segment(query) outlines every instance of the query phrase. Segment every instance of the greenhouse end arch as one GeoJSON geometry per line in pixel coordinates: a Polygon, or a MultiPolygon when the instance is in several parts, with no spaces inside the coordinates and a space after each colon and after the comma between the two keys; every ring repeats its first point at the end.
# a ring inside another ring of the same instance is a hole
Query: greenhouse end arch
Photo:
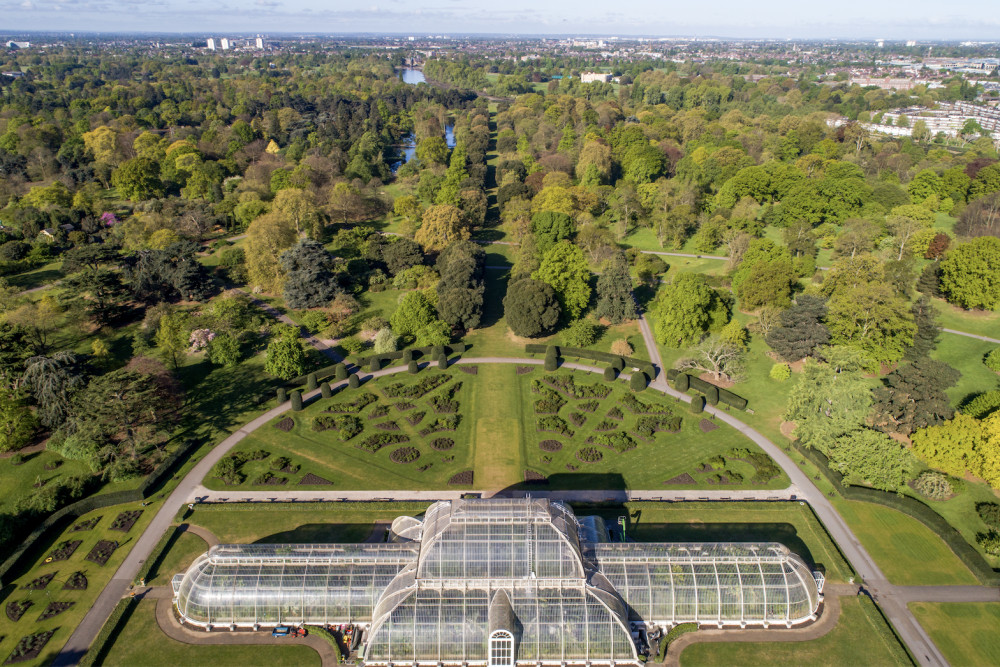
{"type": "Polygon", "coordinates": [[[361,656],[368,665],[416,664],[441,665],[586,664],[639,663],[641,632],[691,622],[718,627],[789,627],[815,620],[822,597],[823,578],[780,543],[611,543],[600,517],[576,517],[567,505],[542,499],[477,499],[437,502],[421,518],[401,517],[393,523],[388,544],[218,545],[199,557],[185,573],[174,576],[175,603],[183,622],[206,628],[266,627],[281,624],[355,624],[365,629],[361,656]]]}

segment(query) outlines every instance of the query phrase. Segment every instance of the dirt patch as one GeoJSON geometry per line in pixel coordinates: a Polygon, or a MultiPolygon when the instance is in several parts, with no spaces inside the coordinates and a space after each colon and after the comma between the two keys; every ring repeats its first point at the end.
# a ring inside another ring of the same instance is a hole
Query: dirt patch
{"type": "Polygon", "coordinates": [[[715,468],[711,465],[704,462],[697,470],[697,472],[702,473],[714,472],[715,468]]]}
{"type": "Polygon", "coordinates": [[[682,485],[695,484],[696,480],[688,473],[684,473],[674,477],[662,483],[665,485],[682,485]]]}
{"type": "Polygon", "coordinates": [[[400,447],[390,453],[390,460],[396,463],[404,464],[409,463],[418,459],[420,455],[419,450],[414,447],[400,447]]]}
{"type": "Polygon", "coordinates": [[[296,484],[301,485],[332,485],[333,483],[326,479],[312,473],[308,473],[296,484]]]}
{"type": "Polygon", "coordinates": [[[102,566],[105,565],[111,556],[118,547],[118,543],[106,540],[100,540],[86,556],[86,560],[90,561],[102,566]]]}
{"type": "Polygon", "coordinates": [[[285,417],[273,425],[279,430],[285,432],[289,432],[293,429],[294,425],[294,420],[290,417],[285,417]]]}
{"type": "Polygon", "coordinates": [[[889,437],[901,443],[908,448],[912,446],[912,440],[906,435],[899,433],[888,433],[889,437]]]}
{"type": "Polygon", "coordinates": [[[556,452],[562,450],[562,443],[556,440],[552,439],[543,440],[539,443],[539,447],[544,451],[549,452],[556,452]]]}
{"type": "Polygon", "coordinates": [[[76,532],[89,531],[95,527],[102,517],[98,516],[76,524],[72,529],[71,532],[76,532]]]}
{"type": "Polygon", "coordinates": [[[448,482],[449,485],[469,485],[473,484],[474,476],[474,471],[468,470],[456,474],[451,477],[448,482]]]}
{"type": "Polygon", "coordinates": [[[516,375],[523,375],[528,373],[534,370],[535,366],[516,366],[516,375]]]}
{"type": "Polygon", "coordinates": [[[699,423],[699,427],[703,433],[707,433],[717,429],[718,425],[712,421],[705,419],[701,419],[699,423]]]}
{"type": "Polygon", "coordinates": [[[461,365],[458,366],[459,370],[467,374],[472,375],[478,375],[478,366],[469,366],[461,365]]]}
{"type": "Polygon", "coordinates": [[[50,554],[47,561],[63,561],[68,560],[82,543],[82,540],[75,540],[73,541],[65,541],[59,544],[50,554]]]}
{"type": "Polygon", "coordinates": [[[782,421],[779,426],[780,433],[790,440],[795,440],[794,431],[797,425],[794,421],[782,421]]]}
{"type": "Polygon", "coordinates": [[[6,616],[13,622],[17,622],[32,605],[32,601],[28,600],[25,600],[20,602],[8,602],[6,606],[6,616]]]}
{"type": "Polygon", "coordinates": [[[714,379],[711,374],[706,372],[699,375],[698,377],[702,380],[717,387],[727,389],[732,387],[735,383],[728,380],[714,379]]]}
{"type": "Polygon", "coordinates": [[[128,532],[134,525],[142,513],[142,510],[121,512],[114,520],[110,527],[111,530],[123,532],[128,532]]]}
{"type": "Polygon", "coordinates": [[[525,469],[523,473],[524,482],[528,484],[548,484],[549,479],[545,476],[533,470],[525,469]]]}

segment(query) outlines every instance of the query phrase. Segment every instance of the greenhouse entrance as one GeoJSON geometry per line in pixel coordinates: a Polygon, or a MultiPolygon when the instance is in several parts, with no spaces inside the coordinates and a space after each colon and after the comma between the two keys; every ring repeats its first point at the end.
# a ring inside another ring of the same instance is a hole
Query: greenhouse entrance
{"type": "Polygon", "coordinates": [[[638,664],[647,647],[640,640],[650,631],[690,622],[717,627],[789,627],[815,620],[822,596],[822,577],[780,543],[610,543],[600,517],[576,517],[568,505],[539,499],[469,499],[434,503],[422,518],[398,517],[393,523],[388,544],[218,545],[199,557],[185,573],[174,577],[175,604],[183,621],[203,628],[268,627],[280,624],[357,625],[365,629],[361,657],[366,665],[468,665],[510,667],[515,665],[638,664]]]}

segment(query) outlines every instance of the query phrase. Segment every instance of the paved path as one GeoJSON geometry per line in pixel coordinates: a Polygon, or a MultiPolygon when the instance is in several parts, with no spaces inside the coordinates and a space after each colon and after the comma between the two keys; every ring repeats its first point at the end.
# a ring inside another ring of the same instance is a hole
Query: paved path
{"type": "Polygon", "coordinates": [[[696,254],[673,252],[657,251],[641,250],[640,252],[644,254],[648,254],[666,256],[704,259],[723,260],[728,260],[729,258],[724,256],[720,256],[696,254]]]}
{"type": "Polygon", "coordinates": [[[158,626],[167,636],[176,641],[192,645],[285,645],[291,643],[308,646],[320,655],[322,667],[331,667],[338,664],[338,657],[329,643],[317,635],[312,633],[303,638],[273,638],[269,632],[252,632],[244,631],[230,632],[222,631],[208,632],[201,630],[195,630],[181,625],[174,614],[172,599],[156,599],[156,618],[158,626]]]}
{"type": "Polygon", "coordinates": [[[905,604],[912,602],[1000,602],[1000,588],[970,585],[972,586],[895,586],[887,595],[894,596],[905,604]]]}
{"type": "Polygon", "coordinates": [[[204,527],[187,523],[179,525],[179,529],[183,532],[188,532],[204,540],[209,547],[215,546],[221,543],[216,535],[204,527]]]}
{"type": "Polygon", "coordinates": [[[963,336],[987,342],[1000,344],[1000,339],[993,338],[970,333],[951,329],[943,328],[942,331],[946,333],[963,336]]]}

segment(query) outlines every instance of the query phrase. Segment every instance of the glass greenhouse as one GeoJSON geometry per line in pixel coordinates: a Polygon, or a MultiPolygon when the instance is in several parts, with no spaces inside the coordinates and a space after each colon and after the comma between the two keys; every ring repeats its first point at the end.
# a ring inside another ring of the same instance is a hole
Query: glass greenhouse
{"type": "Polygon", "coordinates": [[[733,544],[610,543],[601,517],[576,517],[567,505],[540,499],[476,499],[434,503],[422,519],[402,516],[393,522],[389,543],[345,545],[218,545],[198,558],[185,573],[174,578],[175,603],[184,622],[203,627],[252,627],[282,624],[356,624],[365,628],[363,657],[366,664],[532,664],[638,663],[638,652],[632,631],[638,627],[665,628],[684,622],[740,627],[779,624],[788,627],[815,619],[824,580],[780,543],[733,544]]]}

